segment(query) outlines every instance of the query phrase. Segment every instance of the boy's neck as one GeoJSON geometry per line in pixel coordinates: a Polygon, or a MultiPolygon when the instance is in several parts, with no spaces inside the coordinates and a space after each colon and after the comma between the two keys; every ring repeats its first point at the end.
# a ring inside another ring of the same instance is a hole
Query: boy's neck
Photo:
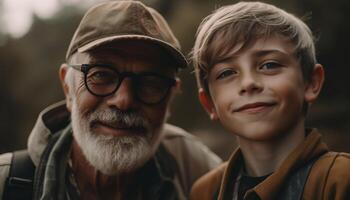
{"type": "Polygon", "coordinates": [[[286,133],[278,133],[282,136],[270,141],[255,141],[244,138],[238,138],[240,147],[244,158],[245,168],[246,173],[251,176],[257,177],[266,175],[271,173],[275,171],[282,163],[291,152],[304,140],[305,136],[305,131],[304,122],[302,119],[296,126],[286,133]]]}

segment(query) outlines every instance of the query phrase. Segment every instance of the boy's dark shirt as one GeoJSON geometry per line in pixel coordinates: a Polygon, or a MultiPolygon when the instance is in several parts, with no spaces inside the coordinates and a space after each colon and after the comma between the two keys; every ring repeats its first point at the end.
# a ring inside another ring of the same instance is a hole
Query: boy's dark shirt
{"type": "Polygon", "coordinates": [[[250,189],[254,188],[257,185],[266,179],[270,174],[258,177],[253,177],[246,174],[243,174],[240,179],[239,187],[238,192],[238,200],[243,200],[244,198],[245,193],[250,189]]]}

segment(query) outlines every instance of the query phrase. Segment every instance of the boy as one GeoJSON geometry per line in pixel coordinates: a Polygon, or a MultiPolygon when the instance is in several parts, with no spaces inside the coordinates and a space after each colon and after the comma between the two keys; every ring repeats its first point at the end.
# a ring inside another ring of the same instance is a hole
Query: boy
{"type": "Polygon", "coordinates": [[[219,120],[228,131],[237,136],[240,147],[234,152],[229,161],[204,176],[196,182],[191,191],[191,199],[260,199],[264,200],[279,199],[350,199],[350,154],[329,152],[326,145],[321,142],[321,137],[316,129],[306,129],[304,123],[308,108],[316,99],[322,87],[324,79],[323,67],[316,62],[312,32],[300,19],[272,5],[258,2],[242,2],[220,8],[203,20],[198,30],[193,52],[193,58],[199,90],[199,100],[209,114],[212,120],[219,120]]]}

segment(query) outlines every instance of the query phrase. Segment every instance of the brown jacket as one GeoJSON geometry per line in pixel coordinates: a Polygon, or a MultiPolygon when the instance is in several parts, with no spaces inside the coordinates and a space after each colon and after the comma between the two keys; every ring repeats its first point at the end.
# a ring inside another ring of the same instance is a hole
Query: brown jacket
{"type": "MultiPolygon", "coordinates": [[[[277,195],[288,178],[295,170],[304,165],[313,159],[317,159],[312,167],[304,189],[302,199],[309,200],[350,200],[350,155],[345,153],[329,152],[326,144],[321,141],[321,136],[315,128],[308,135],[303,143],[298,146],[286,159],[277,170],[261,183],[247,192],[245,199],[254,199],[269,200],[278,199],[277,195]]],[[[233,192],[233,183],[241,165],[242,159],[242,155],[239,147],[233,154],[228,162],[226,162],[197,180],[192,188],[190,200],[211,200],[218,194],[218,200],[230,199],[233,192]]]]}

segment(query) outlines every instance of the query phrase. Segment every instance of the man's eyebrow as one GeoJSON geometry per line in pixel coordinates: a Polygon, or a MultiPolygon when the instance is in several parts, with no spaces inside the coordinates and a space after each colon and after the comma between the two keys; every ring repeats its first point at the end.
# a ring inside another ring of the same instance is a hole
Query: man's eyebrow
{"type": "Polygon", "coordinates": [[[92,56],[90,58],[90,63],[93,64],[106,64],[114,66],[116,66],[115,64],[107,60],[102,58],[103,59],[99,58],[96,58],[92,56]]]}

